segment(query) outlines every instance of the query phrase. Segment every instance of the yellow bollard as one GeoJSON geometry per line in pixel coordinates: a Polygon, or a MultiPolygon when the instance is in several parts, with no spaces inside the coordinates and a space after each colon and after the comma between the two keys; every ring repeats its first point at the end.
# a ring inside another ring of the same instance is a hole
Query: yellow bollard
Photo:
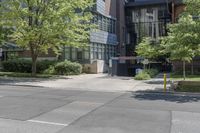
{"type": "Polygon", "coordinates": [[[164,92],[168,91],[167,90],[167,77],[165,73],[164,75],[164,92]]]}

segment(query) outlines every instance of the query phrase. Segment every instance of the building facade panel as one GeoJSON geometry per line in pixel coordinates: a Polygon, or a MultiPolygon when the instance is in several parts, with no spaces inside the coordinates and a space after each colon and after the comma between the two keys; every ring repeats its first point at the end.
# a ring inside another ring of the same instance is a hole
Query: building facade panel
{"type": "Polygon", "coordinates": [[[118,17],[117,16],[117,13],[116,12],[118,8],[116,5],[117,1],[120,1],[118,0],[105,0],[105,6],[106,4],[105,8],[106,6],[105,10],[105,14],[106,16],[110,16],[114,18],[118,17]]]}
{"type": "Polygon", "coordinates": [[[105,0],[97,0],[96,2],[96,6],[97,12],[102,13],[100,14],[105,14],[105,10],[106,8],[105,4],[105,0]]]}
{"type": "Polygon", "coordinates": [[[116,35],[117,33],[118,45],[117,52],[119,56],[125,56],[126,49],[125,48],[125,38],[126,38],[125,34],[126,30],[125,19],[125,5],[127,1],[125,0],[118,0],[116,1],[117,7],[116,5],[117,9],[116,12],[117,18],[117,22],[116,22],[117,27],[116,31],[117,29],[116,35]]]}
{"type": "Polygon", "coordinates": [[[90,41],[93,42],[105,44],[110,45],[117,45],[117,38],[116,34],[109,33],[104,31],[102,31],[98,30],[100,31],[95,31],[91,32],[90,37],[90,41]]]}

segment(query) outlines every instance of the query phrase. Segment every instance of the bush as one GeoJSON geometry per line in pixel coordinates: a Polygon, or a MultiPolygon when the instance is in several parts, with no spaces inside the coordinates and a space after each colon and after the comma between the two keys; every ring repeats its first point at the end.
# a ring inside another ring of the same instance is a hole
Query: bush
{"type": "MultiPolygon", "coordinates": [[[[32,67],[32,62],[31,60],[19,59],[17,60],[13,60],[5,61],[2,63],[3,71],[8,72],[14,72],[27,73],[31,73],[32,67]]],[[[50,67],[50,66],[55,64],[55,61],[52,61],[44,60],[42,61],[38,61],[37,64],[37,73],[41,73],[46,69],[50,67]]]]}
{"type": "MultiPolygon", "coordinates": [[[[28,78],[33,76],[29,73],[25,73],[11,72],[0,72],[0,76],[7,77],[21,77],[28,78]]],[[[33,78],[48,78],[52,77],[52,75],[38,74],[33,78]]]]}
{"type": "Polygon", "coordinates": [[[54,66],[50,66],[48,69],[44,70],[43,74],[50,74],[51,75],[56,74],[55,69],[55,67],[54,66]]]}
{"type": "Polygon", "coordinates": [[[82,73],[82,68],[81,64],[68,61],[64,61],[64,62],[57,63],[54,68],[55,70],[55,74],[64,75],[77,75],[82,73]]]}
{"type": "Polygon", "coordinates": [[[37,72],[39,73],[43,73],[46,69],[51,67],[52,66],[53,66],[58,62],[56,61],[42,60],[44,61],[38,61],[37,64],[37,72]]]}
{"type": "Polygon", "coordinates": [[[26,73],[30,73],[31,71],[32,66],[30,65],[32,64],[31,60],[8,60],[10,61],[5,61],[2,63],[3,71],[10,72],[17,72],[26,73]]]}
{"type": "Polygon", "coordinates": [[[151,78],[153,78],[159,74],[159,71],[156,69],[147,69],[143,71],[150,75],[151,78]]]}
{"type": "Polygon", "coordinates": [[[140,73],[136,75],[134,79],[137,80],[147,80],[151,78],[149,74],[147,72],[143,71],[142,72],[138,72],[140,73]]]}

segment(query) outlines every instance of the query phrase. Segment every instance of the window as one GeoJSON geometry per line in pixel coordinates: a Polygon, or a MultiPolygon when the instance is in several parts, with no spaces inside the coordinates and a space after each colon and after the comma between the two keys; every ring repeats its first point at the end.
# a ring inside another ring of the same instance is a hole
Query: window
{"type": "Polygon", "coordinates": [[[116,27],[116,20],[106,17],[100,14],[96,14],[96,16],[95,14],[92,22],[97,25],[98,25],[98,29],[111,33],[115,33],[116,27]]]}
{"type": "Polygon", "coordinates": [[[65,47],[65,59],[70,60],[70,47],[65,47]]]}
{"type": "MultiPolygon", "coordinates": [[[[134,31],[131,32],[135,32],[137,35],[137,42],[141,41],[142,38],[145,37],[160,38],[158,37],[166,35],[166,24],[171,21],[169,19],[171,18],[167,15],[167,11],[166,7],[152,7],[148,8],[142,8],[138,9],[130,10],[130,15],[132,19],[132,22],[134,26],[134,31]]],[[[127,42],[129,42],[128,39],[127,40],[127,42]]],[[[130,37],[126,37],[128,38],[130,37]]]]}
{"type": "Polygon", "coordinates": [[[76,49],[74,48],[72,48],[72,60],[76,60],[77,58],[76,49]]]}

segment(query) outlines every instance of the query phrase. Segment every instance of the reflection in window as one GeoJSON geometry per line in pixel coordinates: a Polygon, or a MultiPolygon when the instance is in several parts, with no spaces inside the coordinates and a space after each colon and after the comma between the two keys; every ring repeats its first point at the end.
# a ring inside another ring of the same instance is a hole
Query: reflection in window
{"type": "Polygon", "coordinates": [[[98,29],[111,33],[115,33],[116,31],[116,20],[112,19],[113,18],[106,17],[100,14],[94,14],[93,21],[93,23],[97,25],[98,27],[98,29]]]}
{"type": "Polygon", "coordinates": [[[96,43],[92,43],[91,48],[91,59],[107,60],[111,59],[110,58],[110,57],[114,57],[115,55],[115,47],[114,45],[104,44],[96,43]]]}
{"type": "Polygon", "coordinates": [[[140,41],[143,37],[147,37],[158,38],[158,37],[166,35],[166,23],[170,22],[170,21],[167,15],[166,16],[167,11],[165,7],[155,7],[153,8],[144,8],[132,10],[132,23],[134,23],[134,30],[137,35],[138,41],[140,41]]]}

